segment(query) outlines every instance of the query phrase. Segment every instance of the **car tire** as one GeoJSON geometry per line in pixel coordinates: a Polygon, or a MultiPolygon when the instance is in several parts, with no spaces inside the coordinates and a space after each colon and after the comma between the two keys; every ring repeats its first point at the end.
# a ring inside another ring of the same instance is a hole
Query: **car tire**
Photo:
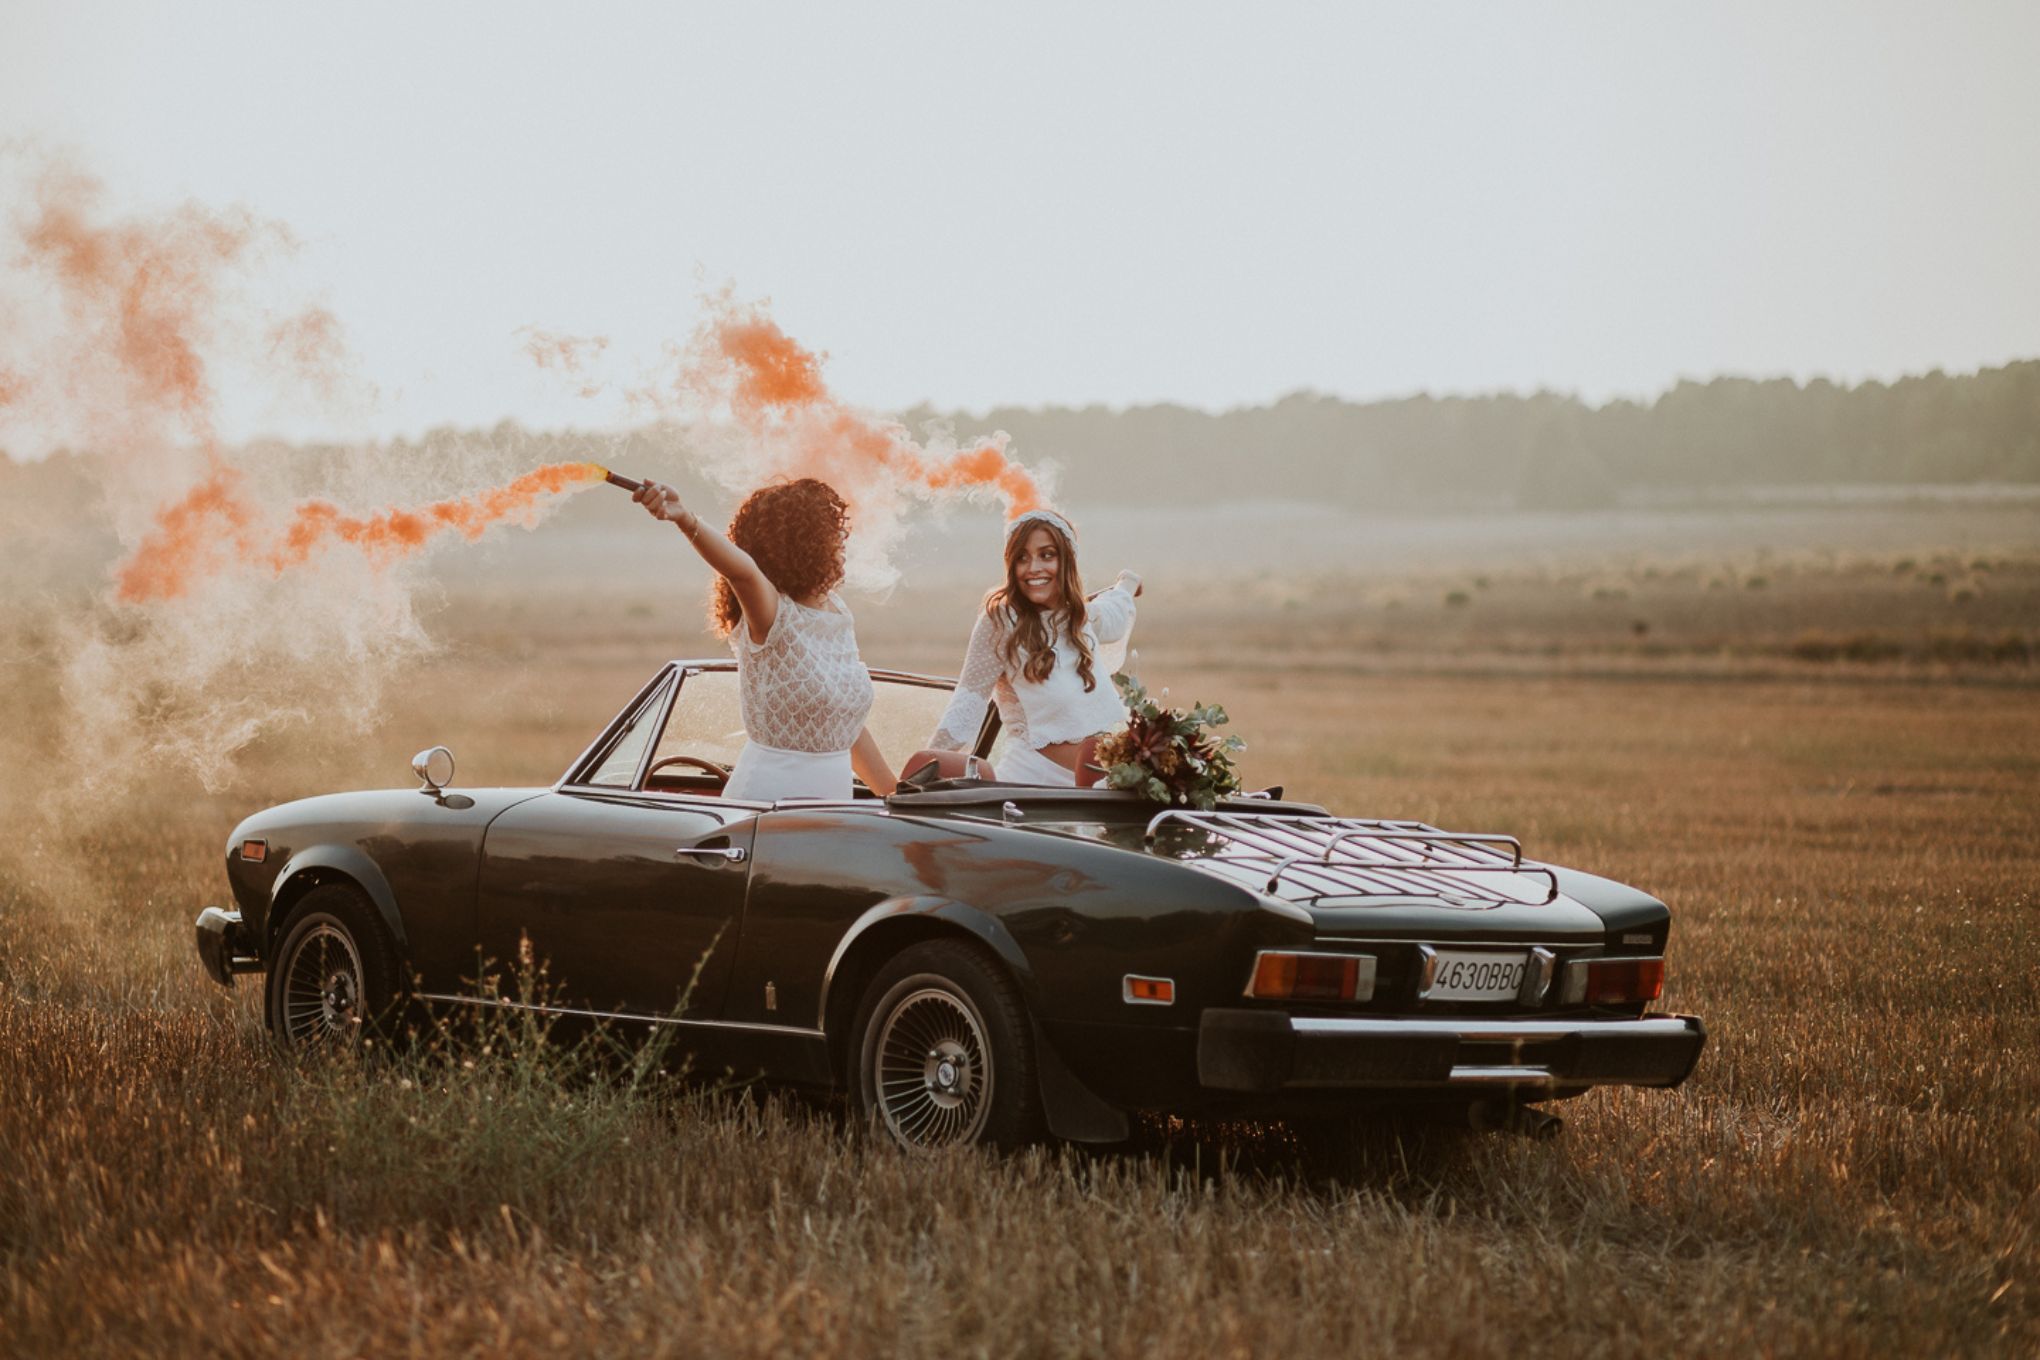
{"type": "Polygon", "coordinates": [[[910,946],[884,965],[866,988],[853,1029],[855,1070],[852,1085],[856,1114],[871,1130],[910,1150],[924,1151],[979,1142],[1012,1149],[1039,1137],[1041,1109],[1029,1018],[1018,988],[996,958],[983,947],[961,939],[937,939],[910,946]]]}
{"type": "Polygon", "coordinates": [[[351,886],[332,883],[311,889],[286,916],[266,980],[265,1013],[271,1033],[284,1048],[308,1053],[356,1051],[371,1037],[389,1036],[403,1003],[402,969],[394,941],[363,895],[351,886]]]}

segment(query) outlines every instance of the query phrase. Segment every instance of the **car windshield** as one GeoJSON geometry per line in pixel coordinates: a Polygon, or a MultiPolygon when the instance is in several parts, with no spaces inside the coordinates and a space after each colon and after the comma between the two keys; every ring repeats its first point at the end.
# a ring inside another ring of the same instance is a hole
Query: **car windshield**
{"type": "MultiPolygon", "coordinates": [[[[682,756],[726,767],[734,763],[745,742],[738,692],[738,680],[734,669],[694,670],[686,674],[651,763],[653,769],[682,756]]],[[[951,696],[947,687],[876,676],[874,704],[866,723],[890,766],[897,772],[909,756],[927,745],[951,696]]],[[[685,764],[678,764],[661,773],[684,774],[685,764]]]]}
{"type": "Polygon", "coordinates": [[[633,786],[645,749],[656,728],[656,719],[664,704],[664,697],[671,687],[669,682],[647,698],[617,734],[607,752],[585,780],[588,784],[604,787],[629,788],[633,786]]]}

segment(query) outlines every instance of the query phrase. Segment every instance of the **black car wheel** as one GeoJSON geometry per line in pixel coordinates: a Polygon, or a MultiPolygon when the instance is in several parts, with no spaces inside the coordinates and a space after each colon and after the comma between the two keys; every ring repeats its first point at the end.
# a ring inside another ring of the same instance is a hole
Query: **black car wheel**
{"type": "Polygon", "coordinates": [[[400,970],[393,942],[363,897],[351,887],[334,884],[312,889],[294,908],[283,925],[280,946],[267,976],[266,1009],[270,1030],[286,1047],[305,1052],[330,1052],[352,1049],[394,1015],[399,997],[400,970]]]}
{"type": "Polygon", "coordinates": [[[982,1142],[1011,1147],[1035,1137],[1041,1119],[1028,1016],[1018,989],[997,961],[980,946],[958,939],[941,939],[910,946],[881,968],[865,991],[855,1028],[857,1063],[855,1091],[859,1115],[904,1147],[919,1150],[982,1142]]]}

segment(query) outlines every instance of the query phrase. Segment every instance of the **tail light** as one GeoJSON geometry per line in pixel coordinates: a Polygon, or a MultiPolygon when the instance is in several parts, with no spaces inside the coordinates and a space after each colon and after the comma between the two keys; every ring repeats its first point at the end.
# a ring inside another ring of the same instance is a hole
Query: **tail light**
{"type": "Polygon", "coordinates": [[[1371,998],[1375,983],[1376,959],[1370,955],[1264,951],[1258,954],[1244,995],[1259,999],[1323,1001],[1363,1001],[1371,998]]]}
{"type": "Polygon", "coordinates": [[[1663,985],[1663,957],[1618,957],[1575,960],[1567,965],[1560,997],[1561,1004],[1612,1005],[1654,1001],[1661,996],[1663,985]]]}

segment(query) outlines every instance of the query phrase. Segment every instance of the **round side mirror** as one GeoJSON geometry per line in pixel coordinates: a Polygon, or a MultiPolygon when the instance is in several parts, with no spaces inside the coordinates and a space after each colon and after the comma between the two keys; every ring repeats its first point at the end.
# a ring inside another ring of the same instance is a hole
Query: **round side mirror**
{"type": "Polygon", "coordinates": [[[453,777],[455,768],[454,758],[449,749],[443,746],[434,746],[418,753],[411,762],[412,769],[421,780],[423,789],[436,792],[446,787],[453,777]]]}

